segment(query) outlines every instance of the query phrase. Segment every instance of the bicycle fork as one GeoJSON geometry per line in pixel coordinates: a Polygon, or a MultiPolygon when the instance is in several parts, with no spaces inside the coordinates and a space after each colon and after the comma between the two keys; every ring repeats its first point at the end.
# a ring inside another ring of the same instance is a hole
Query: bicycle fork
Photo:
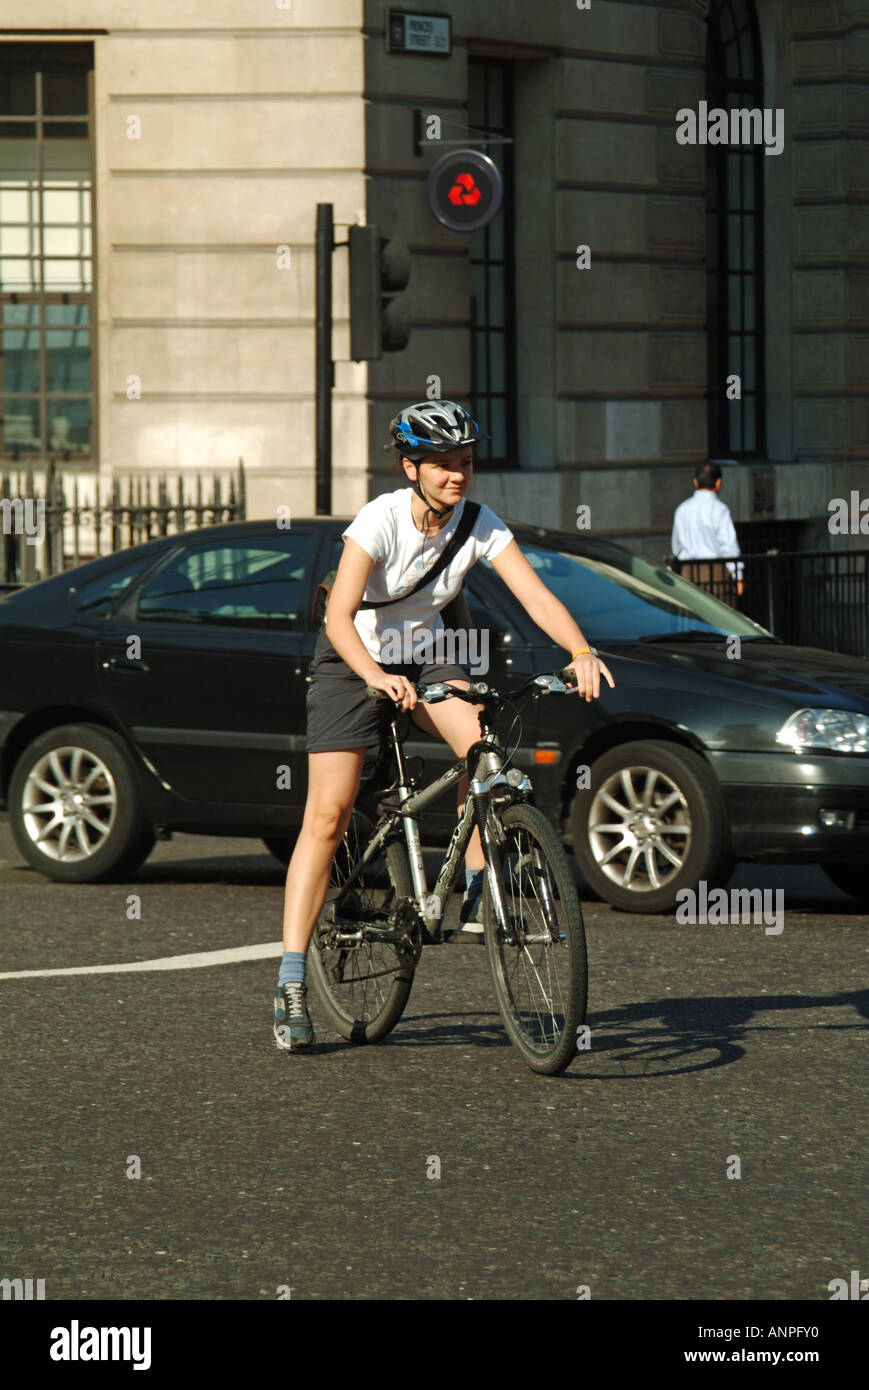
{"type": "Polygon", "coordinates": [[[499,847],[492,832],[489,814],[489,803],[484,782],[478,778],[471,781],[468,795],[472,802],[485,858],[485,871],[495,911],[496,918],[506,943],[512,944],[512,925],[505,901],[501,876],[499,870],[498,851],[499,847]]]}
{"type": "MultiPolygon", "coordinates": [[[[471,778],[465,808],[456,827],[433,895],[439,907],[444,903],[455,876],[457,863],[464,854],[475,820],[479,830],[486,863],[485,870],[498,922],[507,941],[512,938],[512,924],[506,905],[499,867],[497,841],[490,828],[488,792],[493,778],[499,777],[502,761],[497,751],[481,744],[469,753],[469,760],[477,750],[481,755],[476,771],[490,774],[488,781],[471,778]]],[[[414,893],[432,939],[438,939],[439,934],[431,931],[428,907],[430,903],[418,824],[412,812],[401,816],[414,893]]],[[[397,732],[397,726],[393,723],[392,730],[394,751],[397,765],[397,797],[402,807],[413,799],[420,809],[460,776],[462,763],[457,764],[427,790],[414,793],[409,786],[403,747],[397,732]]]]}

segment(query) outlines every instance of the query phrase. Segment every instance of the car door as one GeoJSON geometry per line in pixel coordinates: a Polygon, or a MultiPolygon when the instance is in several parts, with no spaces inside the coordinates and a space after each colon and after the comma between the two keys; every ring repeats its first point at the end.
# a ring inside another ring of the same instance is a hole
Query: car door
{"type": "Polygon", "coordinates": [[[306,789],[305,726],[306,677],[316,636],[310,631],[311,571],[319,540],[314,527],[294,527],[288,532],[265,526],[261,531],[211,537],[201,532],[181,543],[104,626],[98,646],[98,665],[105,696],[116,718],[176,795],[192,803],[281,804],[303,802],[306,789]]]}

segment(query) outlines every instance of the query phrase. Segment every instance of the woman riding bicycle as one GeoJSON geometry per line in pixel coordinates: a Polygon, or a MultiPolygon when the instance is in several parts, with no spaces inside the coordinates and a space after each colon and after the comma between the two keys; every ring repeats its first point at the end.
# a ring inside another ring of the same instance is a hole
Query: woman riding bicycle
{"type": "MultiPolygon", "coordinates": [[[[327,618],[316,645],[307,700],[308,790],[304,818],[287,874],[283,923],[283,953],[275,999],[273,1033],[279,1049],[290,1052],[310,1046],[314,1036],[307,1005],[306,952],[328,890],[333,860],[349,823],[366,765],[379,750],[384,729],[395,709],[366,695],[366,685],[384,692],[426,732],[444,740],[459,758],[479,739],[478,707],[455,699],[429,706],[418,705],[415,682],[443,681],[469,689],[468,673],[456,665],[430,663],[380,664],[385,635],[403,632],[405,655],[420,632],[434,639],[444,626],[439,612],[458,594],[466,574],[477,560],[485,556],[534,622],[569,653],[579,692],[588,701],[599,696],[601,672],[613,688],[611,673],[588,646],[576,621],[536,574],[505,524],[483,505],[468,536],[432,584],[411,593],[423,573],[430,571],[459,527],[473,471],[473,447],[484,435],[466,410],[449,400],[431,400],[408,406],[390,421],[390,444],[410,485],[368,502],[343,534],[344,549],[329,598],[327,618]],[[364,601],[383,601],[405,594],[407,598],[380,608],[359,608],[364,601]]],[[[482,888],[484,857],[476,829],[465,856],[467,888],[461,917],[471,931],[482,888]]],[[[467,790],[467,777],[458,784],[460,810],[467,790]]]]}

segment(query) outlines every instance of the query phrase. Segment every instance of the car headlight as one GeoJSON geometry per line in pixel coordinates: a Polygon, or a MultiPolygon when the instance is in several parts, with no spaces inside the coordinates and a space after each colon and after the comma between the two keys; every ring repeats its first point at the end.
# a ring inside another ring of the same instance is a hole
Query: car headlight
{"type": "Polygon", "coordinates": [[[776,734],[777,742],[788,746],[798,753],[808,748],[823,748],[846,753],[869,753],[869,715],[835,709],[802,709],[790,716],[776,734]]]}

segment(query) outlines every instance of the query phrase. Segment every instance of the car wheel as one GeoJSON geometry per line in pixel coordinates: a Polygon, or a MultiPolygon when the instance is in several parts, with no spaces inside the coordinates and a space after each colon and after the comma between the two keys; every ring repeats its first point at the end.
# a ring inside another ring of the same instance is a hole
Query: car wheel
{"type": "Polygon", "coordinates": [[[288,866],[294,849],[294,840],[288,834],[286,838],[268,837],[263,839],[263,843],[270,853],[285,866],[288,866]]]}
{"type": "Polygon", "coordinates": [[[858,902],[869,903],[869,877],[865,864],[839,863],[824,863],[823,867],[825,872],[834,885],[843,892],[855,898],[858,902]]]}
{"type": "Polygon", "coordinates": [[[40,735],[25,749],[14,768],[8,799],[9,822],[18,848],[29,864],[52,880],[62,882],[93,882],[121,876],[134,870],[146,858],[156,841],[141,808],[132,759],[118,736],[100,727],[83,724],[57,727],[40,735]]]}
{"type": "Polygon", "coordinates": [[[606,752],[590,768],[590,787],[577,792],[571,807],[571,827],[578,868],[592,890],[611,905],[632,912],[665,912],[675,908],[677,892],[704,880],[711,885],[728,879],[733,863],[723,802],[713,777],[701,758],[691,750],[657,741],[636,741],[606,752]]]}

